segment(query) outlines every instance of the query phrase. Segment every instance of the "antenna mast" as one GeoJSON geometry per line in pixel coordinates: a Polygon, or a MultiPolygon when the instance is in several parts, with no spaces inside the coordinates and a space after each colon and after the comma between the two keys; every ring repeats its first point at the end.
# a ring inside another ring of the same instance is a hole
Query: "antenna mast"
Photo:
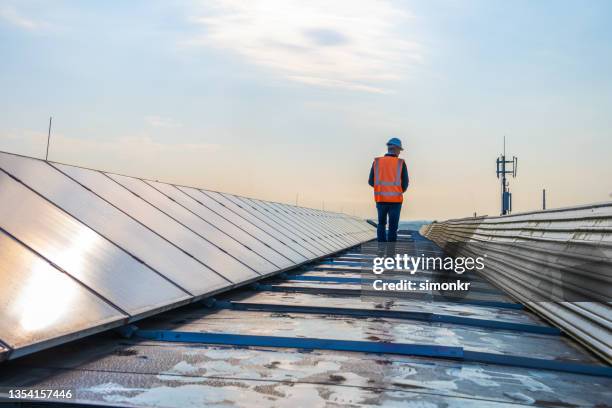
{"type": "Polygon", "coordinates": [[[503,142],[503,152],[501,156],[497,158],[496,163],[497,167],[496,170],[497,178],[501,180],[501,215],[508,215],[512,210],[512,198],[509,189],[509,183],[506,178],[506,174],[511,174],[514,179],[516,176],[517,164],[518,160],[516,156],[513,156],[512,160],[506,160],[506,139],[504,135],[503,142]]]}

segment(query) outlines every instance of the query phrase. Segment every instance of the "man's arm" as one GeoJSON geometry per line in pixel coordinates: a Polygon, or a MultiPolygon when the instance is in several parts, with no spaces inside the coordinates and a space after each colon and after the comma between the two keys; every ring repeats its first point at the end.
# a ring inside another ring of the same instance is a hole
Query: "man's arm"
{"type": "Polygon", "coordinates": [[[409,177],[407,167],[405,161],[403,163],[401,179],[402,189],[404,193],[407,189],[409,185],[409,177]]]}
{"type": "Polygon", "coordinates": [[[368,182],[370,186],[374,187],[374,168],[373,164],[370,170],[369,179],[369,181],[368,182]]]}

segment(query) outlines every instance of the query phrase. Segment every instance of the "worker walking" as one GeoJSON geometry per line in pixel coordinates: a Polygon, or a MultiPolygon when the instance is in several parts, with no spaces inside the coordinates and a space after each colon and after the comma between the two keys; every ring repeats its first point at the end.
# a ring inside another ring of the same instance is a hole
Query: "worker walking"
{"type": "Polygon", "coordinates": [[[398,157],[403,149],[401,141],[397,138],[391,138],[387,144],[388,152],[384,156],[375,158],[370,171],[369,180],[369,185],[374,188],[374,196],[378,213],[377,238],[378,242],[393,242],[397,241],[397,232],[403,198],[403,193],[408,189],[409,181],[407,167],[403,159],[398,157]],[[389,227],[388,234],[386,230],[387,222],[387,218],[389,227]]]}

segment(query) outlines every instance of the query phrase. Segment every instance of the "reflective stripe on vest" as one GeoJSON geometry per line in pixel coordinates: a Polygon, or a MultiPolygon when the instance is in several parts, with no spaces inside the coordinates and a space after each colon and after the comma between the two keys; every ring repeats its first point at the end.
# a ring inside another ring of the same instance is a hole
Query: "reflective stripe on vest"
{"type": "Polygon", "coordinates": [[[403,200],[403,193],[401,179],[403,165],[404,161],[394,156],[385,156],[376,158],[373,165],[374,175],[374,194],[376,202],[397,202],[401,203],[403,200]]]}
{"type": "Polygon", "coordinates": [[[375,192],[375,195],[386,196],[398,196],[403,194],[403,192],[375,192]]]}

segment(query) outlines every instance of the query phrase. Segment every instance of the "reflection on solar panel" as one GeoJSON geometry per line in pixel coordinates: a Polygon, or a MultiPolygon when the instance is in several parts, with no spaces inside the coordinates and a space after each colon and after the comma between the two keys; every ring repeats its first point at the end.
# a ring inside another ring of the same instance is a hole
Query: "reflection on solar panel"
{"type": "Polygon", "coordinates": [[[230,281],[217,274],[124,213],[99,197],[92,192],[85,189],[53,167],[42,161],[0,153],[0,167],[45,198],[75,218],[115,243],[140,260],[146,259],[146,264],[194,296],[209,293],[211,289],[220,289],[233,285],[230,281]]]}
{"type": "Polygon", "coordinates": [[[334,253],[373,238],[375,232],[367,223],[349,216],[156,182],[39,160],[0,152],[0,280],[0,359],[13,358],[131,321],[217,293],[334,253]]]}
{"type": "Polygon", "coordinates": [[[15,350],[15,354],[25,347],[59,339],[72,333],[92,329],[96,327],[102,328],[109,323],[119,323],[128,317],[110,305],[71,277],[55,268],[48,262],[6,234],[0,231],[0,273],[2,280],[0,287],[0,296],[2,303],[0,310],[0,331],[3,343],[15,350]]]}

